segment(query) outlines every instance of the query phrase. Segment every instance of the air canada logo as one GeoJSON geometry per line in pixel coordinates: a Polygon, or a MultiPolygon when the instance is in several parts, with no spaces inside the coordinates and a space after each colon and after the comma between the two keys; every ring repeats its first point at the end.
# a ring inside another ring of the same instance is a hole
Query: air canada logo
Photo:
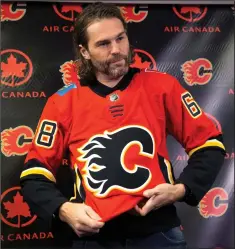
{"type": "Polygon", "coordinates": [[[207,12],[207,7],[193,6],[176,6],[172,8],[174,12],[179,18],[188,22],[197,22],[204,18],[207,12]]]}
{"type": "Polygon", "coordinates": [[[23,195],[22,197],[20,190],[20,187],[12,187],[4,192],[1,196],[1,220],[6,224],[12,227],[21,228],[21,227],[25,227],[33,223],[37,218],[37,216],[32,214],[28,205],[23,199],[23,195]]]}
{"type": "Polygon", "coordinates": [[[28,152],[29,148],[31,145],[34,134],[31,128],[30,128],[26,126],[17,126],[19,127],[6,129],[1,132],[1,150],[3,154],[7,157],[18,155],[24,155],[28,152]]]}
{"type": "Polygon", "coordinates": [[[130,66],[132,67],[142,69],[150,69],[157,70],[157,67],[155,59],[153,58],[151,54],[150,54],[146,51],[139,49],[134,49],[135,55],[134,59],[134,63],[130,66]]]}
{"type": "Polygon", "coordinates": [[[207,13],[208,9],[207,7],[203,6],[192,6],[194,5],[188,6],[178,6],[178,5],[173,7],[172,12],[182,21],[182,25],[177,25],[165,26],[164,28],[164,32],[172,32],[177,33],[175,32],[194,33],[214,33],[221,32],[220,28],[219,26],[211,25],[202,25],[201,20],[203,20],[207,13]],[[183,23],[187,22],[185,25],[183,23]]]}
{"type": "Polygon", "coordinates": [[[58,32],[63,32],[67,33],[69,32],[73,32],[74,28],[74,22],[79,14],[81,13],[83,9],[81,5],[76,3],[77,4],[69,3],[55,3],[57,4],[53,4],[52,6],[55,12],[60,18],[65,20],[68,21],[61,25],[62,24],[52,25],[44,25],[42,29],[43,32],[53,33],[58,32]]]}
{"type": "Polygon", "coordinates": [[[200,214],[205,218],[214,217],[219,217],[221,216],[227,211],[228,207],[228,194],[226,190],[222,188],[218,187],[215,187],[208,191],[199,204],[199,205],[198,209],[200,214]]]}
{"type": "Polygon", "coordinates": [[[1,22],[8,21],[17,21],[21,19],[25,14],[26,12],[26,4],[24,3],[1,3],[1,22]]]}
{"type": "Polygon", "coordinates": [[[120,7],[122,14],[124,18],[127,23],[136,22],[134,23],[141,22],[147,17],[148,13],[148,6],[144,6],[140,5],[141,6],[126,5],[128,6],[124,6],[120,7]]]}
{"type": "Polygon", "coordinates": [[[53,4],[53,8],[56,14],[63,19],[67,20],[68,21],[74,21],[79,13],[83,12],[81,11],[83,10],[81,5],[79,4],[63,4],[57,3],[59,4],[53,4]]]}
{"type": "Polygon", "coordinates": [[[186,61],[181,67],[181,71],[184,73],[183,77],[186,83],[191,86],[196,85],[204,85],[208,83],[211,80],[212,76],[212,71],[213,67],[211,62],[207,59],[203,58],[198,58],[200,59],[186,61]]]}
{"type": "Polygon", "coordinates": [[[30,79],[33,73],[33,65],[31,60],[27,54],[21,51],[14,49],[9,49],[1,51],[1,84],[8,87],[1,92],[1,97],[9,99],[10,98],[46,98],[45,92],[31,91],[15,91],[19,87],[26,84],[30,79]],[[10,88],[15,88],[12,92],[12,90],[9,91],[10,88]]]}
{"type": "Polygon", "coordinates": [[[29,80],[32,75],[33,70],[33,66],[31,61],[28,55],[21,51],[13,49],[7,49],[9,50],[5,50],[1,51],[1,84],[12,87],[19,86],[25,84],[29,80]]]}
{"type": "Polygon", "coordinates": [[[88,142],[83,145],[83,146],[77,150],[82,155],[78,157],[79,165],[83,164],[81,172],[86,188],[97,197],[103,197],[114,194],[115,195],[116,191],[128,193],[135,193],[143,189],[150,181],[152,176],[150,171],[147,166],[150,160],[154,157],[155,151],[155,146],[154,139],[150,131],[141,126],[126,126],[112,132],[105,131],[103,134],[98,134],[90,138],[88,142]],[[109,193],[113,190],[112,194],[109,193]]]}

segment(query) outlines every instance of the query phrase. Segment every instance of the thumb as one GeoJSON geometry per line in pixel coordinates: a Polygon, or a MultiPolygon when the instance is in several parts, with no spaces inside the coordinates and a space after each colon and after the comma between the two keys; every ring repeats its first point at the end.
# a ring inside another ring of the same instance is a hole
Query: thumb
{"type": "Polygon", "coordinates": [[[155,191],[156,193],[155,188],[152,189],[149,189],[144,191],[143,194],[146,198],[149,198],[153,196],[154,194],[155,196],[155,191]]]}
{"type": "Polygon", "coordinates": [[[86,206],[86,210],[85,208],[87,214],[88,214],[89,217],[95,220],[100,221],[101,219],[101,218],[91,207],[87,206],[86,206]]]}

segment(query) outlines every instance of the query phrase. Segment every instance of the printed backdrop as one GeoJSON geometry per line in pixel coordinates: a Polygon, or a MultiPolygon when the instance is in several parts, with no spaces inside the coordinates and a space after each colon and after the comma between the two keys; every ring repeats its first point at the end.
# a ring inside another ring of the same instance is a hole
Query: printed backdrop
{"type": "MultiPolygon", "coordinates": [[[[120,6],[129,27],[130,42],[134,46],[136,53],[136,62],[133,66],[141,68],[150,67],[174,75],[181,83],[183,87],[190,91],[198,103],[224,133],[224,139],[227,153],[225,162],[213,186],[203,199],[198,207],[191,207],[184,204],[177,204],[178,212],[181,218],[187,242],[192,248],[232,248],[234,243],[234,183],[233,179],[234,175],[234,85],[234,8],[230,6],[211,6],[136,5],[130,6],[120,6]]],[[[33,137],[40,114],[49,96],[63,86],[67,84],[77,77],[73,67],[74,58],[71,32],[73,28],[73,21],[84,8],[86,4],[50,3],[15,3],[2,3],[1,12],[2,49],[1,54],[1,168],[2,175],[1,194],[1,243],[3,248],[17,248],[53,246],[63,238],[58,230],[52,231],[47,223],[43,222],[32,212],[22,196],[19,185],[19,178],[25,157],[33,137]]],[[[169,137],[168,142],[169,150],[176,177],[187,164],[187,156],[182,148],[173,138],[169,137]]],[[[68,162],[65,157],[58,173],[58,180],[61,190],[68,197],[71,193],[68,162]],[[68,175],[68,181],[63,177],[68,175]]]]}

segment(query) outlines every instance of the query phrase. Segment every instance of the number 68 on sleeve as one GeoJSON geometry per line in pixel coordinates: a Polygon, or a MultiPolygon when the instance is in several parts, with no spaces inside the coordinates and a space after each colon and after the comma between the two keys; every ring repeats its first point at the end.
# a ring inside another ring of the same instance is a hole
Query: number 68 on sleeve
{"type": "Polygon", "coordinates": [[[49,149],[52,148],[54,143],[57,131],[57,122],[45,119],[41,121],[37,134],[35,140],[36,145],[37,145],[41,147],[49,149]]]}
{"type": "Polygon", "coordinates": [[[188,112],[191,116],[191,117],[195,119],[199,117],[200,115],[201,117],[202,111],[196,102],[193,98],[191,94],[188,92],[184,92],[181,96],[182,101],[188,112]]]}

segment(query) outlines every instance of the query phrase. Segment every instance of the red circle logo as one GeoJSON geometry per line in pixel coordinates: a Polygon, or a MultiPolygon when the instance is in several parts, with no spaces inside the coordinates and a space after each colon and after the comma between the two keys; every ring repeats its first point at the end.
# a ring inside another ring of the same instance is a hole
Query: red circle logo
{"type": "Polygon", "coordinates": [[[203,19],[207,12],[207,7],[193,6],[176,6],[178,7],[173,7],[173,10],[174,12],[179,18],[189,22],[196,22],[202,19],[203,19]]]}
{"type": "Polygon", "coordinates": [[[63,19],[70,21],[74,21],[75,20],[77,15],[83,11],[82,6],[79,4],[53,4],[53,8],[57,15],[63,19]]]}
{"type": "Polygon", "coordinates": [[[21,187],[12,187],[5,191],[1,196],[1,220],[6,224],[12,227],[18,227],[16,228],[25,227],[33,223],[37,218],[37,216],[31,214],[30,209],[27,203],[23,201],[23,197],[20,192],[21,187]]]}
{"type": "Polygon", "coordinates": [[[24,53],[21,51],[13,49],[9,49],[1,51],[1,56],[2,60],[1,65],[1,84],[13,87],[19,86],[24,84],[29,80],[32,75],[33,70],[33,66],[31,61],[29,57],[24,53]]]}
{"type": "Polygon", "coordinates": [[[134,49],[135,55],[134,59],[135,59],[134,63],[132,63],[130,67],[134,68],[133,67],[141,69],[148,69],[157,70],[156,62],[152,55],[145,51],[140,49],[134,49]]]}

